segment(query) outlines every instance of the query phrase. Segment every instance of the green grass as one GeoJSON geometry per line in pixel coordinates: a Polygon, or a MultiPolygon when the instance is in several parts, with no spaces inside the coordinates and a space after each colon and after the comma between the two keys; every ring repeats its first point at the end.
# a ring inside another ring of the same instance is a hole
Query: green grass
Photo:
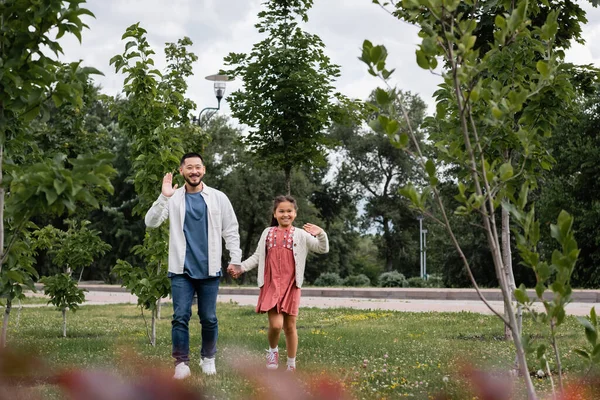
{"type": "MultiPolygon", "coordinates": [[[[356,398],[365,399],[399,398],[407,395],[421,400],[445,390],[452,398],[461,399],[465,396],[460,370],[462,363],[493,370],[508,370],[514,361],[513,343],[502,341],[503,328],[495,317],[471,313],[411,313],[401,312],[303,308],[298,319],[299,349],[297,357],[298,377],[308,381],[324,374],[342,382],[356,398]]],[[[144,323],[139,310],[131,305],[83,306],[78,312],[68,314],[68,338],[61,338],[61,313],[51,308],[22,308],[18,328],[13,314],[9,328],[9,346],[39,356],[55,370],[67,368],[104,369],[118,372],[124,376],[138,374],[142,367],[172,369],[170,330],[170,303],[163,308],[163,316],[158,325],[158,339],[156,347],[148,346],[144,323]]],[[[226,359],[254,358],[262,372],[266,341],[267,317],[255,314],[252,307],[243,307],[232,304],[219,304],[219,352],[217,358],[218,376],[204,378],[198,365],[199,325],[195,315],[191,324],[192,374],[189,385],[214,395],[216,399],[243,398],[259,394],[260,390],[228,363],[226,359]]],[[[576,346],[584,345],[583,331],[574,319],[570,318],[561,329],[560,343],[566,380],[574,380],[584,369],[581,359],[571,351],[576,346]]],[[[62,398],[56,389],[45,387],[40,389],[46,398],[62,398]]],[[[547,379],[535,379],[535,386],[546,393],[551,385],[547,379]]],[[[282,334],[280,367],[285,365],[285,342],[282,334]]],[[[537,370],[536,362],[530,358],[530,369],[537,370]]],[[[532,332],[531,322],[526,322],[526,331],[532,332]]],[[[543,336],[543,332],[536,330],[536,336],[543,336]]]]}

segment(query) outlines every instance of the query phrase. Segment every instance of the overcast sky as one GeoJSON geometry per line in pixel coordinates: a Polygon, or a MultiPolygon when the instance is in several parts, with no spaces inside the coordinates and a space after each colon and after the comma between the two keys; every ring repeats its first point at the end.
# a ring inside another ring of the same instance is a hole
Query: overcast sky
{"type": "MultiPolygon", "coordinates": [[[[203,77],[217,73],[223,66],[223,58],[230,52],[249,52],[253,44],[263,39],[254,28],[263,0],[89,0],[83,5],[95,13],[96,19],[85,19],[91,29],[84,31],[82,43],[71,37],[61,39],[67,61],[83,60],[84,64],[99,68],[106,76],[95,78],[106,94],[115,95],[121,91],[123,80],[109,64],[110,57],[122,53],[125,43],[120,39],[127,26],[138,22],[148,31],[148,40],[156,52],[155,61],[161,71],[165,65],[163,48],[166,42],[174,42],[187,35],[194,43],[192,50],[199,58],[194,67],[194,75],[189,81],[188,96],[197,103],[198,108],[217,106],[211,83],[203,77]]],[[[337,90],[350,97],[363,99],[381,82],[366,72],[364,64],[357,59],[363,40],[367,39],[376,44],[384,44],[389,51],[388,64],[395,68],[394,83],[404,90],[419,94],[432,107],[431,97],[441,78],[417,67],[415,60],[415,49],[419,41],[417,29],[392,17],[369,0],[314,0],[306,30],[320,36],[326,46],[326,52],[333,62],[341,66],[341,76],[336,83],[337,90]]],[[[588,1],[578,0],[588,13],[588,23],[583,29],[586,45],[575,44],[567,54],[568,61],[580,64],[590,63],[600,66],[600,9],[593,9],[588,1]]],[[[227,93],[241,87],[241,81],[228,82],[227,93]]],[[[220,112],[229,113],[226,98],[220,112]]]]}

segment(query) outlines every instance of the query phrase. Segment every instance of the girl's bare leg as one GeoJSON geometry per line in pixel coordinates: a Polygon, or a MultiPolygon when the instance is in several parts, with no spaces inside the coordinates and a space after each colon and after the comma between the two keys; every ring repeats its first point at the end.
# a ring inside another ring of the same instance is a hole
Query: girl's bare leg
{"type": "Polygon", "coordinates": [[[281,329],[282,331],[284,320],[284,315],[277,313],[276,308],[274,308],[268,311],[269,324],[268,335],[269,344],[272,349],[276,348],[278,345],[281,329]]]}
{"type": "Polygon", "coordinates": [[[296,324],[297,316],[293,316],[285,313],[283,315],[283,326],[286,342],[287,354],[288,358],[295,358],[296,356],[298,345],[298,338],[296,324]]]}

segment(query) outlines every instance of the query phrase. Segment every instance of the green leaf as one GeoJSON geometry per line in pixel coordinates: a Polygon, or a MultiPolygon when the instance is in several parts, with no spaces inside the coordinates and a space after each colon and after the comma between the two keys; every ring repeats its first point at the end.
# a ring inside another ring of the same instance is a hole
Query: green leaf
{"type": "Polygon", "coordinates": [[[400,144],[402,148],[406,148],[409,142],[409,135],[405,132],[404,132],[400,134],[399,140],[399,144],[400,144]]]}
{"type": "Polygon", "coordinates": [[[425,168],[427,173],[429,176],[430,177],[434,177],[436,172],[435,164],[434,164],[433,160],[429,159],[428,159],[425,164],[425,168]]]}
{"type": "Polygon", "coordinates": [[[514,295],[517,301],[522,304],[528,304],[530,301],[526,291],[525,285],[521,284],[520,287],[514,290],[514,295]]]}
{"type": "Polygon", "coordinates": [[[385,130],[388,135],[392,135],[396,133],[397,132],[399,128],[399,124],[398,121],[394,120],[392,120],[391,119],[385,128],[385,130]]]}
{"type": "Polygon", "coordinates": [[[8,270],[10,271],[6,271],[6,276],[13,284],[16,283],[23,284],[24,280],[24,278],[23,274],[18,271],[12,270],[8,270]]]}
{"type": "Polygon", "coordinates": [[[513,168],[511,163],[505,163],[500,166],[499,171],[500,180],[505,181],[513,177],[513,168]]]}
{"type": "Polygon", "coordinates": [[[525,209],[525,207],[528,201],[529,184],[526,182],[524,183],[523,183],[521,187],[517,204],[520,209],[525,209]]]}
{"type": "Polygon", "coordinates": [[[497,107],[493,107],[492,110],[492,114],[494,117],[494,118],[498,119],[503,118],[501,117],[505,114],[497,107]]]}
{"type": "Polygon", "coordinates": [[[385,90],[380,88],[376,88],[375,93],[376,100],[379,105],[384,107],[390,104],[392,101],[390,94],[385,90]]]}
{"type": "Polygon", "coordinates": [[[543,297],[543,293],[545,292],[546,288],[544,284],[540,282],[539,281],[536,285],[535,290],[537,295],[539,299],[542,299],[543,297]]]}
{"type": "Polygon", "coordinates": [[[40,106],[38,105],[25,112],[22,116],[23,119],[25,123],[29,123],[30,122],[39,115],[40,110],[40,106]]]}
{"type": "Polygon", "coordinates": [[[420,203],[419,195],[418,194],[415,187],[412,183],[408,183],[410,184],[406,185],[399,190],[399,193],[410,200],[413,204],[414,205],[418,207],[420,203]]]}
{"type": "Polygon", "coordinates": [[[416,56],[417,64],[423,69],[430,69],[430,64],[428,59],[424,52],[421,50],[417,50],[416,52],[416,56]]]}
{"type": "Polygon", "coordinates": [[[574,352],[580,356],[588,360],[592,359],[591,358],[590,354],[585,350],[584,349],[577,348],[573,350],[575,351],[574,352]]]}
{"type": "Polygon", "coordinates": [[[537,349],[537,359],[542,359],[547,349],[547,346],[544,344],[540,344],[537,349]]]}
{"type": "Polygon", "coordinates": [[[545,78],[548,78],[550,72],[549,70],[548,63],[545,61],[541,60],[536,63],[536,68],[539,73],[545,78]]]}
{"type": "Polygon", "coordinates": [[[370,49],[370,61],[374,64],[376,64],[380,62],[382,57],[384,54],[383,48],[380,46],[375,46],[370,49]]]}
{"type": "Polygon", "coordinates": [[[597,341],[597,332],[596,327],[591,324],[591,323],[587,318],[583,317],[576,317],[578,321],[585,329],[585,334],[588,341],[591,345],[595,346],[597,341]]]}

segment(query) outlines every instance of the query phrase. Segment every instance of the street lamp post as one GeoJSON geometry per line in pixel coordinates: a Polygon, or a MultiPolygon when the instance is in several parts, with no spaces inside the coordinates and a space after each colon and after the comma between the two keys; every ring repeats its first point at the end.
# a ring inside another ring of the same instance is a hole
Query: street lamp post
{"type": "Polygon", "coordinates": [[[214,82],[214,92],[218,102],[216,107],[206,107],[201,110],[197,118],[193,116],[193,121],[198,123],[199,126],[203,126],[220,108],[221,101],[225,94],[226,82],[234,80],[232,78],[226,75],[214,74],[205,77],[205,79],[214,82]],[[205,116],[202,115],[206,112],[205,116]]]}
{"type": "Polygon", "coordinates": [[[423,229],[423,215],[418,215],[419,225],[420,249],[420,277],[425,280],[427,275],[426,270],[426,235],[428,231],[425,229],[423,229]]]}
{"type": "Polygon", "coordinates": [[[426,235],[428,232],[427,228],[422,230],[423,236],[423,279],[427,280],[426,258],[426,251],[427,247],[426,240],[426,235]]]}

